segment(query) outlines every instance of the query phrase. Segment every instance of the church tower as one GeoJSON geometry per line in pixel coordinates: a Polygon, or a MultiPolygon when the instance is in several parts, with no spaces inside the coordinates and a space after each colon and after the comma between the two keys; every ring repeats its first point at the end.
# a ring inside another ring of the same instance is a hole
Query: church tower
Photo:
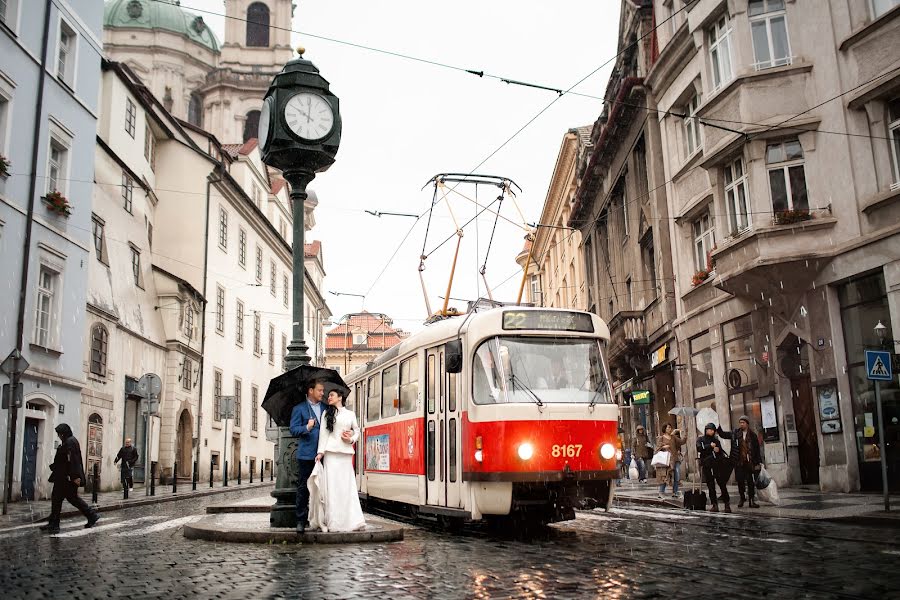
{"type": "Polygon", "coordinates": [[[291,0],[225,0],[226,15],[225,34],[217,69],[210,74],[202,91],[204,102],[203,127],[215,134],[222,143],[239,143],[258,136],[258,122],[263,97],[273,77],[292,56],[290,33],[294,8],[291,0]]]}

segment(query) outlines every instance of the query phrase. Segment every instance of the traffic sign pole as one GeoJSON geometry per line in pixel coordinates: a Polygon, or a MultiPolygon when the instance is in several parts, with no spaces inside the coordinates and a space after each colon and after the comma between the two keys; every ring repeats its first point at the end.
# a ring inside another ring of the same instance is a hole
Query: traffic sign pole
{"type": "Polygon", "coordinates": [[[887,450],[885,444],[885,439],[883,415],[880,388],[880,383],[877,379],[875,382],[875,393],[876,407],[878,423],[880,456],[882,480],[883,492],[885,511],[890,511],[890,501],[888,485],[887,468],[887,450]]]}
{"type": "Polygon", "coordinates": [[[890,511],[890,504],[887,473],[887,451],[884,431],[883,414],[880,387],[880,381],[893,381],[891,354],[886,351],[875,351],[867,350],[865,354],[867,379],[874,382],[877,417],[878,421],[879,446],[885,511],[890,511]]]}

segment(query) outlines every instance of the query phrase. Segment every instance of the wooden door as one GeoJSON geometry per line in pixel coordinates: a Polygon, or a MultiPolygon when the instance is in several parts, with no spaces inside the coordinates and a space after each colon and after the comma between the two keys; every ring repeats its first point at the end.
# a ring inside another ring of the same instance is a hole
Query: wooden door
{"type": "Polygon", "coordinates": [[[810,381],[809,377],[791,378],[791,386],[795,419],[798,437],[798,447],[801,477],[801,483],[806,484],[817,484],[819,480],[819,466],[818,433],[810,381]]]}

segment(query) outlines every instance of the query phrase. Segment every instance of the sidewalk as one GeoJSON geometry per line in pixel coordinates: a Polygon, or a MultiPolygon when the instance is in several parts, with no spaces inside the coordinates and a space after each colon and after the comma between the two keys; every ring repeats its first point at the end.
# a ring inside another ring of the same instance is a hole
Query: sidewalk
{"type": "MultiPolygon", "coordinates": [[[[890,499],[892,511],[885,513],[882,494],[820,492],[816,486],[799,486],[788,488],[777,488],[780,499],[779,505],[761,502],[759,509],[738,508],[739,495],[736,485],[728,487],[732,510],[736,513],[787,518],[819,520],[834,520],[866,524],[882,524],[900,528],[900,496],[892,495],[890,499]]],[[[671,496],[671,485],[667,489],[662,499],[658,499],[658,487],[652,479],[645,483],[639,483],[634,480],[622,479],[622,486],[616,488],[616,499],[621,502],[683,509],[683,491],[691,489],[691,482],[682,482],[680,489],[682,497],[676,499],[671,496]]],[[[706,492],[706,484],[701,484],[699,489],[706,492]]]]}
{"type": "MultiPolygon", "coordinates": [[[[137,484],[129,494],[129,498],[125,501],[122,490],[99,493],[95,508],[101,512],[111,511],[126,508],[156,504],[197,497],[201,497],[238,490],[274,487],[275,483],[267,479],[262,482],[256,481],[252,484],[245,482],[239,485],[234,481],[230,481],[228,486],[224,487],[221,481],[216,481],[211,489],[208,482],[198,482],[197,491],[192,491],[190,482],[183,484],[179,482],[177,493],[173,493],[170,485],[156,487],[154,496],[147,495],[145,487],[137,484]]],[[[51,503],[49,499],[34,501],[17,501],[8,505],[8,514],[0,517],[0,525],[35,522],[47,519],[51,510],[51,503]]],[[[68,503],[64,501],[61,516],[66,517],[76,516],[81,514],[68,503]]],[[[92,499],[91,494],[79,490],[81,497],[90,504],[92,499]]]]}

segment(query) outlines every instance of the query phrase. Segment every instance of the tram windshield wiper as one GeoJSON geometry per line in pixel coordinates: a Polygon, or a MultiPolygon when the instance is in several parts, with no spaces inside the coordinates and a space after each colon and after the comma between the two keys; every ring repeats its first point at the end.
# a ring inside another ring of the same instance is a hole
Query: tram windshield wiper
{"type": "MultiPolygon", "coordinates": [[[[589,408],[592,408],[596,405],[598,397],[601,395],[601,391],[602,387],[605,383],[605,380],[601,380],[598,385],[598,389],[592,390],[591,400],[588,405],[589,408]]],[[[591,375],[590,372],[580,387],[578,391],[586,391],[585,386],[590,379],[591,375]]]]}
{"type": "Polygon", "coordinates": [[[530,398],[540,407],[544,407],[544,404],[534,391],[529,387],[517,376],[513,372],[510,367],[509,378],[514,392],[517,385],[522,388],[530,398]]]}

